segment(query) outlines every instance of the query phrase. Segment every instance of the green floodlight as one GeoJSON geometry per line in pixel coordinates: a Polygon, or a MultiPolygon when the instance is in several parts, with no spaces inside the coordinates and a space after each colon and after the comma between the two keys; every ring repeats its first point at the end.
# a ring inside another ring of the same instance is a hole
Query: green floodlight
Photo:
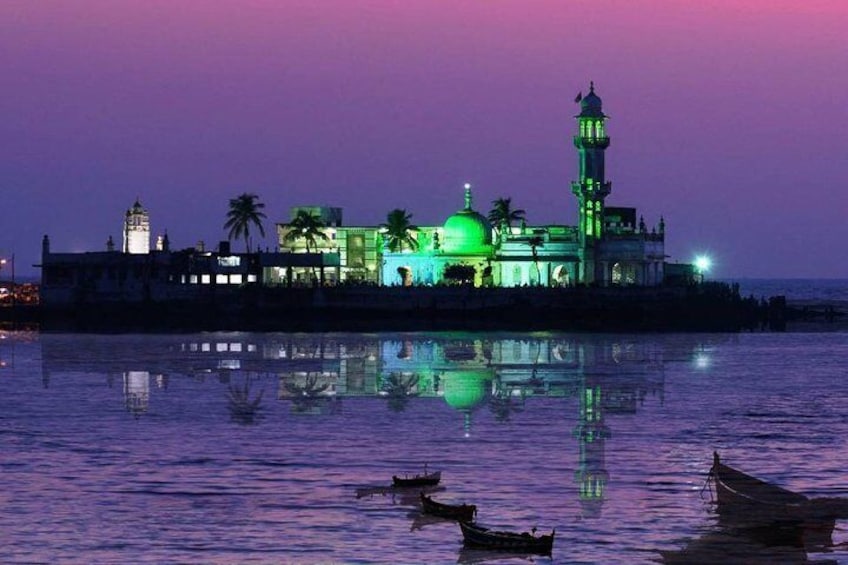
{"type": "Polygon", "coordinates": [[[712,264],[711,259],[705,255],[701,255],[696,257],[694,263],[696,270],[701,274],[706,273],[710,268],[712,264]]]}

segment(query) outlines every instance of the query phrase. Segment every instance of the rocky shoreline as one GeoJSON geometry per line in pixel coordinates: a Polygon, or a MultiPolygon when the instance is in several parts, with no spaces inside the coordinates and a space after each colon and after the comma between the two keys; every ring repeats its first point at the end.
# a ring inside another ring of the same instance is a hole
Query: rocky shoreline
{"type": "Polygon", "coordinates": [[[819,310],[799,309],[778,296],[767,301],[739,297],[738,289],[723,283],[707,283],[683,287],[582,287],[570,288],[378,287],[280,288],[228,289],[181,301],[84,303],[54,307],[38,306],[1,309],[0,317],[7,324],[28,324],[42,331],[83,332],[278,331],[570,331],[615,332],[636,331],[673,332],[733,332],[765,329],[782,332],[788,324],[811,319],[819,310]]]}

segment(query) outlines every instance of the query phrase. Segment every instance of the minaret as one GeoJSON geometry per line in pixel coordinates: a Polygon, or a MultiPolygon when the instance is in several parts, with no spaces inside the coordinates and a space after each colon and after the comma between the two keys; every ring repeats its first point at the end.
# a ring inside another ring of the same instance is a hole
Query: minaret
{"type": "Polygon", "coordinates": [[[140,204],[137,198],[134,204],[126,213],[124,223],[123,252],[133,254],[148,254],[150,251],[150,237],[149,214],[140,204]]]}
{"type": "Polygon", "coordinates": [[[611,190],[611,183],[605,180],[605,151],[610,141],[605,129],[605,121],[607,117],[602,110],[602,100],[594,93],[594,84],[590,82],[590,91],[586,97],[578,96],[582,112],[576,116],[579,128],[578,135],[574,136],[574,144],[578,151],[579,163],[579,180],[572,183],[572,190],[578,199],[578,223],[579,253],[581,265],[579,281],[590,284],[599,278],[603,281],[603,276],[597,272],[595,260],[595,243],[603,237],[604,217],[604,200],[611,190]]]}

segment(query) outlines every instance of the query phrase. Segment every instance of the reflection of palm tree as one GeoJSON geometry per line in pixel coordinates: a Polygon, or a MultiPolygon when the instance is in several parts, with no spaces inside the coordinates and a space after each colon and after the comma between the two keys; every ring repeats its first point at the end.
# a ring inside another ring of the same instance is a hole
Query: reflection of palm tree
{"type": "Polygon", "coordinates": [[[411,223],[412,214],[407,213],[406,209],[394,209],[388,213],[386,223],[381,225],[385,232],[389,251],[394,252],[402,252],[405,246],[414,251],[418,248],[418,241],[412,234],[420,229],[411,223]]]}
{"type": "Polygon", "coordinates": [[[232,384],[229,385],[227,394],[228,402],[228,409],[230,413],[231,420],[241,424],[253,424],[260,415],[259,412],[264,390],[260,390],[259,394],[251,400],[250,395],[250,381],[246,380],[243,387],[232,384]]]}
{"type": "Polygon", "coordinates": [[[414,390],[421,378],[417,375],[404,376],[397,373],[391,373],[383,386],[383,390],[388,400],[388,405],[391,410],[395,412],[401,412],[405,409],[408,402],[411,397],[417,396],[418,392],[414,390]]]}
{"type": "Polygon", "coordinates": [[[266,218],[265,214],[261,210],[266,205],[258,201],[258,195],[249,193],[244,193],[229,201],[229,209],[227,213],[227,220],[223,227],[229,229],[228,236],[228,240],[237,239],[244,236],[247,252],[250,253],[250,226],[255,225],[258,229],[259,233],[264,237],[265,234],[262,220],[266,218]]]}
{"type": "Polygon", "coordinates": [[[492,225],[501,232],[508,231],[514,221],[518,222],[524,220],[525,212],[523,209],[512,209],[511,204],[511,198],[502,198],[497,199],[492,202],[493,207],[489,213],[488,218],[492,225]]]}
{"type": "Polygon", "coordinates": [[[283,383],[286,390],[295,397],[306,398],[315,398],[325,391],[330,385],[326,383],[319,385],[317,383],[318,377],[315,375],[308,375],[303,386],[290,382],[283,383]]]}
{"type": "Polygon", "coordinates": [[[329,383],[318,384],[318,375],[310,375],[306,377],[303,386],[292,382],[288,382],[284,383],[284,387],[292,396],[292,407],[295,413],[303,413],[317,411],[324,413],[334,413],[341,410],[341,402],[337,397],[324,394],[326,390],[330,387],[329,383]]]}
{"type": "Polygon", "coordinates": [[[544,245],[544,238],[540,236],[533,236],[528,239],[526,243],[530,248],[537,274],[537,283],[541,283],[541,274],[539,265],[538,260],[538,248],[543,247],[544,245]]]}

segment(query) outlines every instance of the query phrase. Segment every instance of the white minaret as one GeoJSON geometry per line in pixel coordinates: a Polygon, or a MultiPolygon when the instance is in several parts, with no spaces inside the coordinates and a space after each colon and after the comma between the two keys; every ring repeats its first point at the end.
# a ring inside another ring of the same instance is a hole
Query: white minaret
{"type": "Polygon", "coordinates": [[[150,251],[150,236],[149,215],[147,211],[142,207],[137,199],[132,207],[126,213],[124,223],[123,252],[133,254],[148,254],[150,251]]]}

